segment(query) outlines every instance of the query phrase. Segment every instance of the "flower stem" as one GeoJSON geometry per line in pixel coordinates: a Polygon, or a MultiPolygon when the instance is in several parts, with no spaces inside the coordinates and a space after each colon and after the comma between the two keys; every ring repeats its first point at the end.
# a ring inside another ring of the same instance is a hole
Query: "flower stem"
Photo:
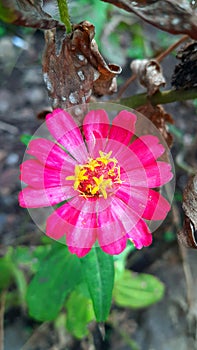
{"type": "Polygon", "coordinates": [[[65,24],[66,29],[67,33],[70,33],[72,30],[72,26],[70,21],[68,8],[67,1],[68,0],[57,0],[60,16],[61,21],[65,24]]]}
{"type": "Polygon", "coordinates": [[[193,89],[183,90],[185,89],[177,90],[169,90],[161,92],[159,91],[152,96],[147,96],[147,94],[146,93],[140,94],[125,98],[120,99],[115,101],[116,102],[129,107],[134,108],[144,105],[150,102],[153,105],[170,103],[178,101],[191,100],[197,98],[197,88],[191,88],[193,89]]]}

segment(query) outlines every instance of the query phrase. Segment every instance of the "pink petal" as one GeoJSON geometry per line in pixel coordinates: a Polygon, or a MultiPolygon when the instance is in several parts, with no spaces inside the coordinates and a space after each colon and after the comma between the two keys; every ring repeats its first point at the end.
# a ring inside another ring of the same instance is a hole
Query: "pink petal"
{"type": "Polygon", "coordinates": [[[62,149],[56,144],[53,142],[49,140],[39,138],[41,139],[36,139],[31,141],[28,146],[28,150],[27,153],[33,156],[38,159],[41,163],[48,167],[57,169],[61,169],[64,163],[69,163],[74,164],[77,162],[72,158],[62,149]]]}
{"type": "Polygon", "coordinates": [[[95,158],[99,156],[99,150],[104,151],[109,131],[109,120],[107,115],[105,111],[103,110],[93,110],[88,113],[85,117],[83,124],[83,130],[88,147],[89,151],[91,157],[95,158]]]}
{"type": "MultiPolygon", "coordinates": [[[[103,210],[98,212],[98,230],[97,230],[99,246],[104,247],[110,246],[124,237],[125,237],[126,233],[126,232],[123,225],[122,224],[121,219],[117,214],[115,210],[114,211],[110,205],[103,210]]],[[[118,250],[118,244],[116,247],[117,247],[118,250]]],[[[114,248],[115,250],[115,245],[114,248]]]]}
{"type": "Polygon", "coordinates": [[[73,254],[75,254],[80,258],[81,258],[88,254],[91,249],[92,248],[79,248],[68,246],[68,250],[73,254]]]}
{"type": "Polygon", "coordinates": [[[156,163],[145,167],[146,174],[147,178],[148,187],[153,188],[164,185],[165,184],[169,182],[173,177],[173,175],[171,171],[171,166],[169,163],[157,161],[156,163]]]}
{"type": "Polygon", "coordinates": [[[141,220],[138,214],[130,207],[115,196],[113,196],[111,201],[111,205],[101,212],[98,213],[98,224],[99,226],[97,230],[98,234],[98,241],[102,249],[104,249],[107,253],[107,246],[109,246],[108,252],[112,251],[117,253],[121,251],[120,246],[124,248],[124,242],[125,235],[132,238],[133,241],[137,247],[141,247],[143,245],[150,245],[152,237],[150,232],[145,222],[141,220]],[[143,230],[140,232],[141,228],[143,230]]]}
{"type": "Polygon", "coordinates": [[[53,168],[44,167],[41,163],[34,159],[29,159],[22,163],[20,167],[21,173],[20,179],[31,187],[39,189],[51,187],[67,186],[71,186],[70,181],[69,183],[66,179],[67,176],[75,174],[74,173],[74,166],[68,162],[67,167],[68,168],[64,167],[62,171],[58,169],[57,170],[53,168]]]}
{"type": "Polygon", "coordinates": [[[63,145],[66,150],[77,160],[81,163],[85,163],[88,157],[87,149],[86,148],[79,128],[72,118],[70,114],[65,111],[60,109],[56,109],[50,114],[46,115],[46,123],[49,130],[51,134],[59,143],[63,145]]]}
{"type": "MultiPolygon", "coordinates": [[[[132,137],[135,130],[135,126],[136,120],[137,119],[136,115],[132,113],[125,110],[123,110],[113,119],[111,130],[110,128],[109,139],[110,139],[117,141],[116,146],[118,148],[119,148],[121,143],[122,144],[128,145],[131,140],[132,137]]],[[[110,146],[111,148],[110,141],[111,140],[109,140],[109,144],[107,146],[107,152],[109,152],[110,146]]],[[[114,151],[115,144],[114,143],[113,150],[114,151]]]]}
{"type": "Polygon", "coordinates": [[[19,194],[19,203],[21,207],[28,208],[35,208],[52,206],[57,204],[74,196],[76,196],[76,191],[70,186],[67,186],[63,187],[53,187],[45,189],[35,189],[31,187],[27,187],[22,190],[19,194]]]}
{"type": "Polygon", "coordinates": [[[137,224],[140,218],[138,214],[129,206],[117,197],[114,195],[112,199],[111,206],[111,211],[116,214],[116,216],[120,221],[122,225],[123,229],[122,230],[122,235],[124,235],[126,233],[131,231],[133,227],[137,224]]]}
{"type": "Polygon", "coordinates": [[[135,225],[130,232],[127,233],[128,238],[130,238],[134,244],[137,249],[141,249],[144,246],[149,246],[152,242],[152,236],[150,230],[149,230],[147,225],[143,220],[139,220],[135,225]]]}
{"type": "MultiPolygon", "coordinates": [[[[131,208],[138,216],[139,218],[144,217],[144,211],[145,211],[148,204],[149,199],[149,190],[148,188],[138,187],[131,186],[125,182],[123,182],[120,187],[120,189],[114,195],[118,198],[131,208]]],[[[154,210],[152,213],[153,214],[154,210]]]]}
{"type": "Polygon", "coordinates": [[[129,147],[136,155],[139,158],[143,165],[147,165],[153,162],[165,152],[165,149],[163,145],[159,143],[160,141],[156,136],[148,135],[144,135],[139,138],[133,142],[132,143],[129,147]]]}
{"type": "Polygon", "coordinates": [[[164,220],[168,213],[171,207],[169,203],[160,193],[153,190],[149,189],[148,201],[147,202],[146,208],[143,214],[143,218],[149,220],[164,220]]]}
{"type": "Polygon", "coordinates": [[[164,220],[167,214],[170,209],[170,205],[168,202],[160,193],[145,187],[131,187],[127,184],[123,183],[120,188],[115,195],[119,198],[135,211],[139,217],[139,218],[143,218],[149,220],[164,220]]]}
{"type": "MultiPolygon", "coordinates": [[[[46,235],[53,239],[58,240],[66,235],[66,224],[64,219],[59,215],[57,211],[59,208],[54,210],[52,214],[47,218],[46,225],[46,235]]],[[[64,205],[62,205],[61,209],[64,205]]]]}
{"type": "Polygon", "coordinates": [[[22,181],[34,188],[36,189],[40,189],[44,187],[44,168],[42,164],[38,161],[34,159],[29,159],[31,160],[27,160],[21,164],[20,169],[21,172],[20,179],[22,181]]]}
{"type": "Polygon", "coordinates": [[[59,208],[48,217],[47,222],[46,234],[52,238],[57,239],[61,237],[65,234],[66,236],[66,242],[70,250],[75,249],[90,249],[96,240],[96,231],[97,223],[95,209],[95,201],[89,201],[81,197],[77,197],[70,201],[66,203],[59,208]]]}
{"type": "MultiPolygon", "coordinates": [[[[173,177],[173,175],[171,171],[171,166],[169,163],[156,161],[158,162],[156,162],[147,166],[134,169],[127,171],[126,174],[129,178],[131,187],[132,186],[133,186],[155,188],[163,185],[170,181],[173,177]]],[[[121,178],[124,182],[124,175],[123,174],[121,178]]]]}
{"type": "Polygon", "coordinates": [[[136,154],[125,145],[118,142],[110,139],[108,143],[106,148],[106,152],[112,151],[112,153],[111,157],[115,157],[118,161],[119,166],[124,169],[125,173],[126,172],[135,168],[139,168],[143,166],[141,161],[136,154]]]}
{"type": "Polygon", "coordinates": [[[108,254],[112,255],[119,254],[126,248],[127,239],[125,235],[124,237],[123,237],[117,241],[114,242],[108,245],[102,246],[101,247],[102,250],[108,254]]]}

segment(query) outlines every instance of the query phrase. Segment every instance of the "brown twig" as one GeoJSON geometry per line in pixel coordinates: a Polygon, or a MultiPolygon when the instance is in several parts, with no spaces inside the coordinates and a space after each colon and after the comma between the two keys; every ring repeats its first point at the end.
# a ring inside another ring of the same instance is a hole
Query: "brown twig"
{"type": "Polygon", "coordinates": [[[4,313],[5,309],[6,295],[6,291],[2,291],[0,295],[0,350],[4,350],[4,313]]]}
{"type": "MultiPolygon", "coordinates": [[[[160,62],[169,54],[177,47],[183,42],[187,40],[190,37],[187,35],[182,36],[179,40],[174,43],[164,51],[162,53],[155,57],[155,61],[156,59],[159,63],[160,62]]],[[[131,77],[129,77],[120,89],[118,93],[117,98],[119,99],[127,88],[137,77],[136,73],[135,75],[134,73],[131,77]]]]}
{"type": "Polygon", "coordinates": [[[170,53],[182,43],[188,39],[189,37],[188,35],[184,35],[184,36],[180,38],[177,42],[174,43],[164,51],[155,58],[158,62],[160,62],[170,53]]]}
{"type": "Polygon", "coordinates": [[[124,92],[128,87],[137,77],[137,76],[138,75],[134,74],[132,75],[130,76],[132,77],[129,77],[120,89],[117,95],[118,100],[120,97],[121,99],[121,97],[124,92]]]}

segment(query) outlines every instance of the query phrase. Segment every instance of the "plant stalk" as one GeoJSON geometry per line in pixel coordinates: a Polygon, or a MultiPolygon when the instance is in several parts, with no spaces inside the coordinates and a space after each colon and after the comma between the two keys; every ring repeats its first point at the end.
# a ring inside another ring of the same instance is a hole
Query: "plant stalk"
{"type": "Polygon", "coordinates": [[[67,34],[71,32],[72,30],[72,26],[70,21],[68,7],[67,0],[57,0],[60,16],[61,21],[65,24],[67,34]]]}
{"type": "Polygon", "coordinates": [[[145,93],[140,94],[125,98],[122,98],[115,101],[113,101],[132,108],[136,108],[139,107],[148,103],[150,103],[153,105],[172,103],[172,102],[190,100],[197,98],[197,88],[191,88],[193,89],[183,90],[185,89],[177,90],[170,90],[159,92],[161,91],[159,91],[152,96],[149,96],[145,93]]]}

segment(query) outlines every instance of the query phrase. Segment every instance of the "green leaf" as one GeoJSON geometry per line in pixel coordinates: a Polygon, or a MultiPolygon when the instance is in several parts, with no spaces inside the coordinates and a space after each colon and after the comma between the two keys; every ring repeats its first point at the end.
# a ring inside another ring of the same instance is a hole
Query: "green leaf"
{"type": "Polygon", "coordinates": [[[115,279],[118,279],[120,275],[121,276],[125,269],[126,261],[127,258],[129,254],[130,253],[136,249],[134,245],[129,241],[128,240],[127,246],[122,253],[113,256],[114,261],[115,265],[115,279]]]}
{"type": "Polygon", "coordinates": [[[32,280],[28,288],[27,295],[27,301],[30,315],[36,319],[42,321],[46,321],[55,319],[64,303],[65,299],[70,292],[74,289],[77,284],[81,282],[82,278],[81,264],[76,256],[69,253],[66,247],[62,245],[59,245],[54,247],[41,263],[38,271],[32,280]]]}
{"type": "Polygon", "coordinates": [[[28,264],[32,263],[32,251],[28,248],[30,247],[23,246],[19,246],[13,251],[12,255],[12,259],[15,264],[19,265],[24,264],[28,264]]]}
{"type": "Polygon", "coordinates": [[[31,140],[39,138],[40,137],[36,137],[28,134],[24,134],[20,137],[20,141],[27,146],[28,146],[28,145],[31,140]]]}
{"type": "Polygon", "coordinates": [[[8,250],[4,257],[0,259],[0,270],[1,274],[0,279],[0,290],[9,287],[11,283],[15,282],[17,287],[20,299],[21,304],[25,305],[24,304],[26,288],[26,280],[23,271],[19,269],[16,262],[13,257],[14,257],[14,250],[10,246],[8,250]]]}
{"type": "Polygon", "coordinates": [[[73,291],[69,297],[66,302],[66,308],[67,312],[66,323],[67,330],[75,337],[80,339],[88,335],[88,329],[87,327],[88,323],[95,319],[92,303],[91,299],[89,299],[80,293],[79,289],[77,289],[73,291]]]}
{"type": "Polygon", "coordinates": [[[4,6],[5,5],[1,3],[1,0],[0,2],[0,20],[5,21],[3,22],[11,23],[15,21],[16,17],[16,16],[13,9],[8,7],[4,6]]]}
{"type": "Polygon", "coordinates": [[[89,291],[93,304],[95,314],[97,322],[102,322],[106,320],[108,316],[111,304],[112,296],[112,291],[114,283],[114,268],[113,257],[105,253],[99,248],[93,248],[85,257],[80,260],[83,268],[85,279],[87,283],[89,291]]]}
{"type": "Polygon", "coordinates": [[[126,269],[122,275],[115,283],[113,294],[114,300],[118,306],[134,308],[134,309],[146,307],[160,301],[164,294],[164,287],[163,283],[159,281],[156,277],[148,274],[136,274],[126,269]]]}
{"type": "Polygon", "coordinates": [[[6,256],[0,259],[0,291],[8,287],[10,287],[9,286],[13,279],[13,266],[12,262],[8,260],[6,256]]]}
{"type": "Polygon", "coordinates": [[[13,270],[13,274],[18,291],[19,295],[20,303],[21,305],[25,306],[25,297],[27,288],[27,284],[25,276],[23,271],[16,267],[14,267],[13,270]]]}

